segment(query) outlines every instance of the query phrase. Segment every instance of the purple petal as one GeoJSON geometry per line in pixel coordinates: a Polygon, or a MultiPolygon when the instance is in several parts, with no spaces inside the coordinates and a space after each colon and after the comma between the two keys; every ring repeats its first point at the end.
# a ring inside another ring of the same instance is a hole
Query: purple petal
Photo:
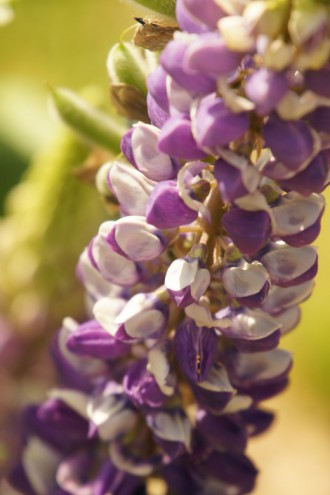
{"type": "Polygon", "coordinates": [[[247,79],[245,87],[246,94],[251,101],[256,105],[256,112],[262,116],[267,115],[270,111],[274,109],[284,96],[288,89],[288,83],[285,74],[269,70],[265,68],[261,68],[255,72],[249,77],[247,79]]]}
{"type": "Polygon", "coordinates": [[[193,132],[197,143],[201,148],[210,150],[216,153],[217,149],[227,145],[231,142],[241,137],[249,129],[249,118],[247,113],[234,113],[225,105],[224,101],[213,93],[201,99],[197,109],[196,114],[193,118],[193,132]]]}
{"type": "Polygon", "coordinates": [[[315,93],[326,98],[330,98],[330,83],[329,85],[330,77],[330,67],[325,67],[317,70],[312,70],[306,71],[305,76],[305,82],[307,87],[315,93]]]}
{"type": "Polygon", "coordinates": [[[301,121],[282,121],[277,117],[271,116],[265,125],[263,131],[263,133],[266,144],[271,150],[274,156],[292,170],[298,170],[301,165],[312,155],[314,147],[314,142],[312,133],[308,125],[301,121]]]}
{"type": "Polygon", "coordinates": [[[197,218],[198,213],[187,206],[181,198],[175,181],[163,181],[158,183],[151,194],[147,204],[146,213],[147,222],[161,229],[168,229],[191,223],[197,218]]]}
{"type": "Polygon", "coordinates": [[[173,116],[168,119],[162,128],[158,143],[158,147],[161,152],[173,157],[189,159],[200,159],[206,156],[204,152],[198,147],[192,133],[190,117],[183,116],[178,114],[173,116]]]}
{"type": "Polygon", "coordinates": [[[222,221],[224,227],[231,238],[240,251],[245,254],[253,254],[263,247],[269,239],[271,232],[271,222],[268,214],[264,211],[248,211],[236,208],[234,208],[224,214],[222,221]]]}
{"type": "Polygon", "coordinates": [[[147,360],[139,360],[138,362],[131,366],[125,376],[123,381],[125,392],[129,399],[133,402],[136,407],[144,407],[159,408],[164,404],[166,397],[159,388],[153,375],[146,370],[147,360]]]}
{"type": "Polygon", "coordinates": [[[308,196],[313,193],[321,193],[329,183],[330,179],[329,174],[330,164],[328,158],[324,152],[317,155],[303,171],[288,179],[280,181],[281,188],[288,191],[293,190],[305,196],[308,196]]]}
{"type": "Polygon", "coordinates": [[[91,320],[81,325],[73,332],[71,334],[67,340],[68,349],[72,352],[79,355],[96,357],[104,360],[113,359],[124,355],[128,353],[130,349],[127,345],[123,344],[114,338],[102,328],[100,324],[94,320],[91,320]]]}
{"type": "Polygon", "coordinates": [[[215,331],[211,328],[203,327],[197,327],[195,323],[190,319],[186,319],[176,330],[174,340],[174,346],[177,359],[181,367],[189,379],[193,381],[203,381],[207,376],[216,359],[217,351],[218,338],[215,331]]]}

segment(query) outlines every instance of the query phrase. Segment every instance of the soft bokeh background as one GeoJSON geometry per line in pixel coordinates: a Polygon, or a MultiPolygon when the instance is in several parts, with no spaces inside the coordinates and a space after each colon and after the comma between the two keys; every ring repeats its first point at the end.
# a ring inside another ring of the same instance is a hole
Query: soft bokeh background
{"type": "MultiPolygon", "coordinates": [[[[133,15],[141,13],[118,0],[20,0],[17,5],[15,22],[0,28],[0,207],[2,212],[5,193],[17,182],[34,155],[50,141],[56,127],[47,110],[47,98],[46,83],[70,87],[76,90],[91,84],[99,86],[107,99],[108,87],[105,62],[108,51],[124,29],[131,25],[133,15]]],[[[290,388],[279,398],[269,402],[267,407],[277,411],[277,421],[270,433],[251,443],[250,451],[262,471],[255,495],[330,495],[330,265],[330,210],[324,215],[322,233],[318,241],[320,264],[313,297],[303,305],[303,318],[298,328],[283,340],[283,346],[294,352],[295,364],[290,388]]]]}

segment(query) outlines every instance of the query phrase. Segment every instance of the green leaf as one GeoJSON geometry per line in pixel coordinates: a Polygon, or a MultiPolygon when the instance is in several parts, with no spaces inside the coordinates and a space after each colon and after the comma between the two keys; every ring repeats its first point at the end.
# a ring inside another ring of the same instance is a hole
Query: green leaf
{"type": "Polygon", "coordinates": [[[53,102],[58,113],[64,122],[82,137],[89,142],[108,150],[115,154],[120,153],[120,144],[121,138],[126,129],[125,127],[112,117],[91,106],[84,100],[70,90],[63,88],[51,89],[51,93],[53,102]]]}
{"type": "Polygon", "coordinates": [[[176,0],[132,0],[132,3],[140,4],[140,5],[160,14],[175,18],[175,16],[176,0]]]}

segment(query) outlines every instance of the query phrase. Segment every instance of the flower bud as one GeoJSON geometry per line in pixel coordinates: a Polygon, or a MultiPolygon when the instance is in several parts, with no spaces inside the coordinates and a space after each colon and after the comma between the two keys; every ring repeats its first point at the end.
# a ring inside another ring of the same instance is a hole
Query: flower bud
{"type": "Polygon", "coordinates": [[[68,349],[75,354],[85,356],[89,356],[106,360],[114,359],[128,353],[129,347],[113,338],[110,334],[103,329],[99,323],[94,320],[91,320],[81,325],[68,336],[67,343],[68,349]]]}
{"type": "Polygon", "coordinates": [[[143,95],[146,97],[147,93],[146,80],[148,69],[147,61],[144,57],[144,50],[140,48],[136,47],[132,44],[127,42],[119,42],[112,47],[109,53],[107,61],[107,67],[111,83],[114,84],[124,83],[134,87],[143,95]]]}
{"type": "Polygon", "coordinates": [[[163,334],[167,324],[168,315],[167,306],[161,302],[157,295],[151,293],[147,294],[140,293],[135,295],[127,302],[119,313],[114,317],[112,308],[113,306],[113,300],[109,298],[100,299],[94,306],[93,310],[95,318],[105,330],[118,340],[129,343],[133,341],[143,341],[150,338],[158,338],[163,334]]]}
{"type": "Polygon", "coordinates": [[[73,92],[64,88],[51,89],[51,95],[56,109],[60,116],[66,124],[86,140],[110,151],[115,154],[119,153],[121,136],[125,129],[120,123],[108,115],[93,107],[73,92]]]}

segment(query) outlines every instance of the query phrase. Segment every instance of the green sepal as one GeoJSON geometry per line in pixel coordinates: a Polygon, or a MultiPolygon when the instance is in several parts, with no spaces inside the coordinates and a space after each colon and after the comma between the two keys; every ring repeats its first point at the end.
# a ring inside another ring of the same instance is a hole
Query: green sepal
{"type": "Polygon", "coordinates": [[[72,91],[65,88],[51,89],[51,94],[53,102],[58,113],[61,118],[68,126],[82,137],[87,142],[105,149],[115,154],[120,153],[120,144],[121,138],[126,129],[119,121],[95,108],[89,104],[72,91]]]}

